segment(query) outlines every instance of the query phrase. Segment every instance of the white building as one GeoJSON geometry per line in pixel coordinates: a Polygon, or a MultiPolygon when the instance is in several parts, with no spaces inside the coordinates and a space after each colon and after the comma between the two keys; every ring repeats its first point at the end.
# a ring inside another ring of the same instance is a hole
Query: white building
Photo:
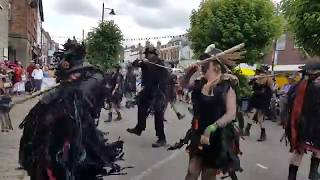
{"type": "Polygon", "coordinates": [[[142,59],[143,49],[143,48],[140,43],[136,46],[132,45],[134,46],[126,47],[124,50],[124,62],[125,64],[130,63],[131,63],[137,59],[142,59]]]}
{"type": "Polygon", "coordinates": [[[166,61],[176,64],[186,63],[184,62],[186,61],[190,62],[188,61],[192,60],[193,56],[193,52],[191,48],[191,43],[187,38],[186,36],[179,36],[181,37],[176,37],[170,40],[166,45],[161,45],[160,43],[160,58],[166,61]]]}

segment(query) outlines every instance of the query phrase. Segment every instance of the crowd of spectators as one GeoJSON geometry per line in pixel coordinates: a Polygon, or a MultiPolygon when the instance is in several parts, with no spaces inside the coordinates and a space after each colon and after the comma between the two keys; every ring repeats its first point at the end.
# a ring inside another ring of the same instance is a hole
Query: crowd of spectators
{"type": "Polygon", "coordinates": [[[33,60],[25,69],[20,61],[16,61],[12,62],[8,61],[0,62],[0,95],[19,95],[27,93],[32,93],[38,91],[47,87],[51,86],[54,81],[54,73],[51,66],[45,65],[41,66],[40,64],[36,64],[33,60]]]}

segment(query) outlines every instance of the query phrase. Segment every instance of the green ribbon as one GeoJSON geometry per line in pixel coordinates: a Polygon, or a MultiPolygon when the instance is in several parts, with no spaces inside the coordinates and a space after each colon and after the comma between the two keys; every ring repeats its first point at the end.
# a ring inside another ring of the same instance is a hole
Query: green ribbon
{"type": "Polygon", "coordinates": [[[217,123],[215,123],[211,125],[206,128],[205,132],[208,132],[210,134],[215,132],[218,128],[218,127],[217,123]]]}

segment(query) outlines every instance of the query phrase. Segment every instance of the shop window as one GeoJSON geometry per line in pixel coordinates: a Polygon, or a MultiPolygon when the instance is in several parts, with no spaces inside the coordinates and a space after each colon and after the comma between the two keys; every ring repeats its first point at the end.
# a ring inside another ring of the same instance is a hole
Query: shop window
{"type": "Polygon", "coordinates": [[[286,48],[286,34],[282,34],[284,35],[281,35],[277,41],[276,46],[276,50],[285,50],[286,48]]]}

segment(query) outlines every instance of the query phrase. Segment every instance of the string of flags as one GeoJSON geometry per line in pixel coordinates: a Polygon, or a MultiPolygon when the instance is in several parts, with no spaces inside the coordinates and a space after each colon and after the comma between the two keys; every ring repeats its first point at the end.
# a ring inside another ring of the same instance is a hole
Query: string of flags
{"type": "MultiPolygon", "coordinates": [[[[183,34],[179,35],[171,35],[161,36],[149,37],[133,38],[126,38],[122,40],[125,41],[139,41],[156,40],[166,39],[171,38],[169,39],[176,38],[180,38],[185,37],[188,35],[186,34],[183,34]]],[[[73,37],[62,36],[58,36],[52,35],[53,38],[62,39],[66,39],[71,38],[73,37]]],[[[77,40],[82,40],[82,38],[80,38],[76,37],[77,40]]]]}
{"type": "Polygon", "coordinates": [[[140,41],[155,40],[166,39],[171,38],[169,39],[175,38],[179,38],[188,36],[185,34],[181,34],[183,35],[179,35],[171,36],[173,35],[162,36],[152,37],[136,38],[127,38],[122,41],[140,41]]]}

